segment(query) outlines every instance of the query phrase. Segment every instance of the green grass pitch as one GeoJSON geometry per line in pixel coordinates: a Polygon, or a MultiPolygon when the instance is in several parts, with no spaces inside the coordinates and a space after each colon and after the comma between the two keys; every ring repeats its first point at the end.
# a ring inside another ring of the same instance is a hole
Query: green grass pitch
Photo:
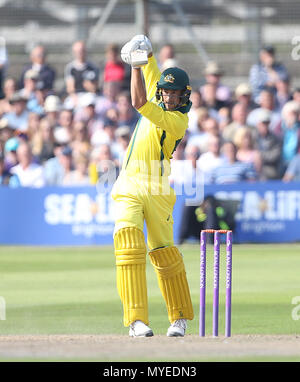
{"type": "MultiPolygon", "coordinates": [[[[6,320],[0,320],[0,335],[47,334],[110,334],[128,335],[128,329],[122,326],[122,308],[116,288],[113,247],[13,247],[1,246],[0,251],[0,295],[6,300],[6,320]]],[[[293,319],[292,311],[297,308],[292,302],[295,297],[300,295],[300,244],[262,245],[241,245],[233,245],[232,328],[232,335],[263,334],[270,335],[297,334],[300,330],[300,320],[293,319]]],[[[165,334],[168,324],[166,309],[157,284],[156,276],[148,258],[147,263],[147,274],[150,324],[156,334],[165,334]]],[[[189,324],[188,334],[198,334],[199,294],[199,245],[184,245],[179,248],[183,252],[196,318],[189,324]]],[[[211,245],[207,248],[207,335],[211,335],[212,302],[213,250],[211,245]]],[[[222,245],[220,275],[220,334],[224,334],[225,260],[225,245],[222,245]]]]}
{"type": "MultiPolygon", "coordinates": [[[[6,303],[6,321],[0,321],[0,334],[127,334],[127,329],[122,327],[122,309],[116,287],[113,247],[42,248],[30,247],[0,247],[1,276],[0,281],[0,296],[4,296],[6,303]]],[[[235,245],[233,249],[232,324],[233,334],[295,334],[299,328],[299,322],[292,319],[293,297],[300,296],[300,245],[235,245]]],[[[189,325],[189,332],[197,334],[198,328],[199,284],[199,245],[185,245],[180,248],[183,253],[196,317],[189,325]]],[[[164,333],[168,324],[165,306],[158,288],[156,276],[151,264],[147,260],[147,275],[149,306],[149,317],[152,325],[157,333],[164,333]]],[[[212,297],[213,249],[208,245],[207,254],[207,329],[210,334],[210,329],[212,297]]],[[[220,331],[223,327],[224,317],[225,255],[223,246],[221,251],[220,284],[220,331]]]]}

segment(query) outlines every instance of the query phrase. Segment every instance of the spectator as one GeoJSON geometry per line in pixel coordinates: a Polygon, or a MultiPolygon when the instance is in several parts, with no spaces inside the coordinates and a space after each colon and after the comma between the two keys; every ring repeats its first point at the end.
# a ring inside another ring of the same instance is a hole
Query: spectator
{"type": "Polygon", "coordinates": [[[108,110],[112,108],[116,108],[117,97],[120,92],[120,84],[117,82],[105,82],[103,85],[103,89],[102,94],[101,96],[97,98],[95,108],[96,113],[100,118],[104,118],[108,110]]]}
{"type": "Polygon", "coordinates": [[[257,105],[252,99],[252,93],[250,85],[247,83],[241,83],[236,87],[235,92],[235,99],[237,103],[245,106],[247,111],[247,114],[251,111],[257,107],[257,105]]]}
{"type": "Polygon", "coordinates": [[[292,99],[292,95],[290,89],[290,80],[287,76],[287,78],[281,78],[275,83],[276,89],[276,93],[275,98],[276,106],[279,111],[281,111],[286,102],[290,101],[292,99]]]}
{"type": "Polygon", "coordinates": [[[33,70],[38,73],[38,78],[37,80],[40,86],[48,90],[52,90],[54,88],[54,84],[56,76],[55,70],[51,66],[46,63],[46,59],[47,57],[45,49],[42,45],[37,45],[39,46],[34,47],[30,54],[31,63],[24,67],[21,75],[19,87],[22,88],[24,87],[24,81],[25,73],[29,70],[33,70]]]}
{"type": "Polygon", "coordinates": [[[14,137],[12,137],[5,142],[4,149],[4,153],[5,159],[4,157],[5,171],[9,172],[11,168],[18,164],[17,151],[17,149],[20,143],[18,138],[14,137]]]}
{"type": "Polygon", "coordinates": [[[176,60],[175,56],[175,52],[174,47],[172,44],[168,43],[166,44],[165,44],[160,48],[159,55],[159,65],[161,72],[162,72],[169,67],[173,67],[178,66],[177,60],[176,60]]]}
{"type": "Polygon", "coordinates": [[[224,159],[221,155],[220,150],[222,141],[220,137],[211,135],[208,140],[208,151],[200,155],[198,162],[199,169],[202,171],[204,178],[204,183],[211,183],[212,179],[212,171],[217,167],[221,165],[224,159]]]}
{"type": "Polygon", "coordinates": [[[117,128],[115,132],[116,142],[117,147],[116,148],[118,164],[119,167],[121,167],[123,163],[123,160],[125,156],[127,148],[128,148],[131,136],[131,130],[129,126],[122,126],[117,128]]]}
{"type": "Polygon", "coordinates": [[[204,104],[201,94],[199,90],[192,90],[191,93],[190,100],[192,104],[191,108],[188,114],[189,120],[189,126],[188,131],[191,133],[196,132],[198,128],[197,123],[198,125],[198,109],[205,106],[204,105],[204,104]]]}
{"type": "Polygon", "coordinates": [[[72,52],[74,60],[66,65],[65,70],[65,81],[68,92],[84,92],[85,90],[83,86],[83,76],[85,72],[93,72],[98,80],[99,76],[99,70],[94,63],[90,62],[87,58],[87,52],[85,43],[82,41],[76,41],[72,46],[72,52]]]}
{"type": "Polygon", "coordinates": [[[139,115],[133,107],[132,108],[130,93],[126,91],[122,91],[124,92],[119,93],[117,97],[117,101],[116,105],[117,115],[118,120],[117,121],[118,126],[129,126],[131,130],[131,132],[133,131],[139,118],[139,115]]]}
{"type": "Polygon", "coordinates": [[[73,131],[73,112],[70,110],[66,110],[66,109],[60,111],[58,119],[58,123],[54,128],[54,135],[55,141],[60,143],[63,144],[68,144],[72,141],[73,131]]]}
{"type": "Polygon", "coordinates": [[[44,104],[44,110],[46,117],[49,121],[52,126],[54,127],[57,125],[60,112],[62,108],[61,102],[58,96],[52,95],[50,95],[46,97],[44,104]]]}
{"type": "Polygon", "coordinates": [[[75,121],[73,125],[73,137],[72,141],[70,145],[75,155],[79,154],[88,157],[91,147],[88,131],[88,129],[86,123],[82,121],[75,121]]]}
{"type": "Polygon", "coordinates": [[[234,138],[234,142],[237,148],[237,153],[236,157],[238,161],[248,163],[252,165],[255,169],[257,174],[260,175],[262,164],[261,155],[259,151],[255,148],[253,136],[252,131],[248,128],[240,128],[236,133],[234,138]]]}
{"type": "Polygon", "coordinates": [[[62,167],[63,172],[63,176],[59,185],[68,185],[68,182],[71,175],[70,175],[74,168],[73,162],[73,158],[72,154],[73,154],[71,147],[67,145],[65,145],[61,151],[61,153],[59,157],[59,161],[62,167]]]}
{"type": "Polygon", "coordinates": [[[81,98],[80,103],[80,107],[75,113],[74,117],[75,121],[81,121],[85,123],[88,129],[88,133],[90,137],[95,133],[100,130],[102,130],[103,122],[97,114],[95,109],[96,105],[97,99],[96,95],[91,93],[85,93],[81,98]]]}
{"type": "Polygon", "coordinates": [[[94,94],[97,96],[101,95],[100,94],[99,83],[97,75],[95,72],[96,71],[85,71],[83,74],[83,87],[85,92],[94,94]]]}
{"type": "Polygon", "coordinates": [[[54,157],[54,146],[55,141],[54,139],[53,128],[50,123],[46,118],[40,119],[39,127],[38,131],[34,135],[31,140],[32,148],[32,153],[39,161],[42,164],[49,159],[54,157]]]}
{"type": "Polygon", "coordinates": [[[123,85],[123,83],[125,79],[125,67],[119,56],[119,49],[118,45],[114,44],[109,44],[106,49],[106,60],[103,72],[103,82],[116,82],[120,83],[120,89],[123,85]]]}
{"type": "Polygon", "coordinates": [[[259,58],[259,62],[255,64],[250,68],[249,79],[253,94],[253,98],[256,103],[259,103],[260,92],[266,88],[266,87],[271,88],[276,92],[276,82],[280,79],[288,77],[288,73],[286,67],[282,64],[276,61],[276,56],[274,47],[270,46],[264,46],[260,51],[259,58]]]}
{"type": "Polygon", "coordinates": [[[300,106],[297,102],[293,101],[288,101],[285,105],[282,110],[282,122],[279,131],[279,135],[281,136],[283,144],[282,147],[282,153],[283,165],[284,171],[289,163],[297,153],[299,149],[300,141],[300,123],[299,119],[300,111],[300,106]]]}
{"type": "Polygon", "coordinates": [[[4,161],[5,158],[3,154],[1,152],[0,155],[0,186],[18,187],[20,184],[18,177],[10,172],[10,171],[5,170],[5,166],[4,161]]]}
{"type": "Polygon", "coordinates": [[[247,125],[251,127],[255,127],[257,124],[259,116],[262,110],[267,110],[271,112],[270,116],[271,120],[270,123],[270,127],[271,131],[276,131],[276,130],[280,124],[281,120],[281,116],[279,111],[276,108],[274,93],[271,90],[267,89],[262,91],[261,92],[259,98],[259,107],[255,109],[248,114],[247,121],[247,125]]]}
{"type": "Polygon", "coordinates": [[[29,112],[28,119],[28,120],[27,136],[29,140],[30,142],[37,133],[38,135],[40,124],[41,116],[38,114],[33,112],[29,112]]]}
{"type": "Polygon", "coordinates": [[[191,136],[188,140],[188,145],[197,146],[199,149],[201,153],[203,153],[207,151],[208,141],[211,136],[219,136],[219,131],[218,122],[213,118],[210,117],[206,119],[202,122],[203,130],[198,133],[191,136]]]}
{"type": "Polygon", "coordinates": [[[204,85],[203,86],[201,90],[202,98],[203,96],[204,105],[208,108],[210,116],[216,119],[218,119],[218,113],[220,109],[226,106],[226,103],[217,99],[217,85],[212,83],[208,83],[204,85]]]}
{"type": "Polygon", "coordinates": [[[187,130],[186,136],[188,136],[188,138],[197,135],[202,135],[205,131],[204,132],[204,127],[203,125],[205,121],[209,118],[210,118],[209,113],[207,108],[202,106],[202,107],[197,108],[194,112],[196,121],[196,125],[194,130],[192,131],[187,130]]]}
{"type": "Polygon", "coordinates": [[[219,131],[221,132],[230,124],[231,120],[231,109],[228,107],[223,107],[219,109],[218,116],[217,121],[218,119],[219,125],[219,131]]]}
{"type": "Polygon", "coordinates": [[[300,88],[296,88],[292,93],[292,100],[296,101],[300,106],[300,88]]]}
{"type": "Polygon", "coordinates": [[[94,149],[91,154],[91,160],[90,164],[89,169],[90,182],[93,184],[110,185],[114,183],[119,173],[119,169],[117,161],[114,159],[109,145],[103,144],[94,149]]]}
{"type": "Polygon", "coordinates": [[[257,125],[257,130],[258,134],[256,142],[257,142],[257,147],[260,153],[262,163],[261,168],[261,173],[260,180],[278,179],[280,178],[281,170],[281,155],[282,145],[280,139],[273,133],[269,129],[270,117],[268,112],[266,112],[261,114],[260,118],[257,125]]]}
{"type": "Polygon", "coordinates": [[[6,69],[8,64],[8,60],[6,47],[5,40],[3,37],[0,37],[0,99],[4,97],[3,88],[3,84],[5,76],[6,69]]]}
{"type": "Polygon", "coordinates": [[[65,146],[55,142],[54,147],[54,157],[46,161],[44,165],[44,173],[45,177],[46,185],[52,186],[56,186],[61,185],[63,180],[64,174],[64,169],[61,163],[62,152],[65,147],[65,146]]]}
{"type": "Polygon", "coordinates": [[[244,181],[253,181],[257,179],[257,176],[255,170],[250,164],[238,161],[236,157],[237,150],[235,145],[231,142],[225,142],[222,147],[221,151],[226,159],[223,164],[215,168],[212,172],[212,182],[218,184],[226,184],[239,182],[244,181]]]}
{"type": "Polygon", "coordinates": [[[32,153],[29,144],[25,142],[21,142],[17,149],[17,156],[19,164],[11,168],[11,173],[17,175],[19,179],[21,187],[43,187],[45,184],[44,174],[43,171],[43,167],[33,162],[32,153]]]}
{"type": "Polygon", "coordinates": [[[169,180],[171,184],[182,184],[195,186],[198,185],[203,185],[203,176],[202,172],[199,167],[198,162],[201,153],[198,146],[191,144],[186,146],[184,153],[185,160],[181,161],[176,161],[172,163],[171,172],[170,177],[169,175],[169,180]]]}
{"type": "MultiPolygon", "coordinates": [[[[223,103],[225,105],[230,103],[231,101],[231,92],[229,88],[221,83],[221,79],[223,75],[223,71],[222,71],[217,63],[213,61],[209,61],[206,66],[205,71],[205,76],[206,84],[211,84],[215,86],[216,88],[216,100],[223,103]]],[[[203,95],[205,85],[201,87],[201,92],[203,95]]]]}
{"type": "MultiPolygon", "coordinates": [[[[87,157],[83,154],[79,154],[74,157],[73,163],[74,161],[74,170],[70,171],[66,171],[62,184],[65,186],[86,186],[90,185],[90,179],[88,173],[88,166],[89,162],[87,157]]],[[[70,163],[68,159],[68,167],[70,163]]]]}
{"type": "Polygon", "coordinates": [[[222,135],[225,140],[229,140],[233,141],[235,135],[238,130],[244,127],[247,127],[247,108],[245,104],[240,103],[236,103],[233,107],[231,113],[232,122],[225,127],[222,132],[222,135]]]}
{"type": "Polygon", "coordinates": [[[7,119],[9,125],[16,130],[23,132],[26,132],[28,128],[28,119],[29,113],[27,109],[26,108],[26,104],[27,100],[20,94],[19,93],[15,93],[9,100],[9,102],[11,106],[11,111],[5,114],[5,119],[7,119]]]}
{"type": "Polygon", "coordinates": [[[117,123],[114,121],[110,119],[106,118],[103,123],[103,127],[101,130],[97,130],[91,137],[91,143],[94,147],[106,144],[110,146],[114,155],[114,146],[113,148],[115,141],[115,132],[117,128],[117,123]]]}
{"type": "Polygon", "coordinates": [[[17,81],[13,78],[9,77],[4,80],[3,90],[4,94],[4,98],[0,99],[0,117],[7,113],[11,111],[11,106],[9,102],[9,101],[13,95],[17,92],[17,81]]]}
{"type": "Polygon", "coordinates": [[[36,85],[38,78],[39,75],[38,72],[32,69],[29,69],[24,75],[24,87],[18,93],[28,101],[35,97],[35,93],[36,85]]]}
{"type": "Polygon", "coordinates": [[[6,141],[14,136],[14,129],[9,125],[8,121],[4,118],[0,119],[0,152],[3,152],[4,150],[4,146],[6,141]]]}
{"type": "Polygon", "coordinates": [[[296,181],[300,181],[300,154],[297,154],[291,161],[288,166],[283,177],[283,181],[285,182],[296,181]]]}

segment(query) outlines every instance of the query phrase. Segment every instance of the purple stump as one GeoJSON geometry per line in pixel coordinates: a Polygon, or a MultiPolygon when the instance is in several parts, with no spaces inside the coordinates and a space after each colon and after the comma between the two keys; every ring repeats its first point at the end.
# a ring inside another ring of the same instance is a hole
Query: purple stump
{"type": "Polygon", "coordinates": [[[226,289],[225,322],[225,336],[230,338],[231,334],[231,302],[232,280],[232,233],[233,232],[229,231],[226,236],[226,289]]]}
{"type": "Polygon", "coordinates": [[[199,319],[199,335],[203,337],[205,336],[205,308],[206,300],[205,302],[206,296],[206,233],[202,231],[201,230],[200,243],[200,298],[199,319]]]}
{"type": "Polygon", "coordinates": [[[214,265],[213,286],[213,336],[216,337],[218,336],[219,306],[219,274],[220,252],[220,233],[216,231],[214,234],[214,265]]]}

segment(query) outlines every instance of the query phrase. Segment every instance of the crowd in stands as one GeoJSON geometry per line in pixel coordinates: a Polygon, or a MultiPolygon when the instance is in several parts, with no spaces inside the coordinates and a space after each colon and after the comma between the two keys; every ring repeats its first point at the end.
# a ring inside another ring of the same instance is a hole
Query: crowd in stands
{"type": "MultiPolygon", "coordinates": [[[[126,150],[139,117],[138,112],[131,106],[130,89],[130,68],[120,61],[118,46],[114,44],[106,46],[105,61],[101,63],[90,61],[84,41],[76,41],[72,47],[72,60],[66,64],[64,74],[64,87],[58,91],[55,85],[57,78],[56,71],[48,62],[44,45],[33,47],[27,64],[17,79],[7,75],[7,57],[0,53],[0,95],[0,165],[0,184],[15,187],[21,186],[40,187],[47,185],[72,186],[96,185],[102,174],[119,173],[126,150]]],[[[259,63],[251,65],[248,82],[239,84],[234,90],[222,83],[223,72],[217,62],[208,62],[204,72],[199,72],[201,87],[193,87],[191,95],[192,107],[189,113],[189,126],[185,136],[173,155],[170,182],[200,181],[221,184],[243,181],[258,181],[281,179],[285,181],[300,180],[300,89],[292,87],[291,78],[284,64],[277,62],[275,49],[271,46],[264,46],[260,52],[259,63]]],[[[157,59],[161,70],[178,65],[173,45],[167,44],[160,49],[157,59]]]]}

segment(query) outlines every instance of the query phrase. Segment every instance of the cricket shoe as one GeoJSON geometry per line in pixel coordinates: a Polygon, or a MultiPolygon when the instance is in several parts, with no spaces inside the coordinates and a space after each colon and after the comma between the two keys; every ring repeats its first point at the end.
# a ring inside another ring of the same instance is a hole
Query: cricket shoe
{"type": "Polygon", "coordinates": [[[174,321],[168,329],[167,334],[168,337],[182,337],[185,335],[185,331],[187,327],[187,320],[185,319],[179,319],[175,321],[174,321]]]}
{"type": "Polygon", "coordinates": [[[153,332],[150,327],[149,327],[141,321],[139,320],[137,320],[130,324],[129,336],[134,337],[149,337],[153,336],[153,332]]]}

